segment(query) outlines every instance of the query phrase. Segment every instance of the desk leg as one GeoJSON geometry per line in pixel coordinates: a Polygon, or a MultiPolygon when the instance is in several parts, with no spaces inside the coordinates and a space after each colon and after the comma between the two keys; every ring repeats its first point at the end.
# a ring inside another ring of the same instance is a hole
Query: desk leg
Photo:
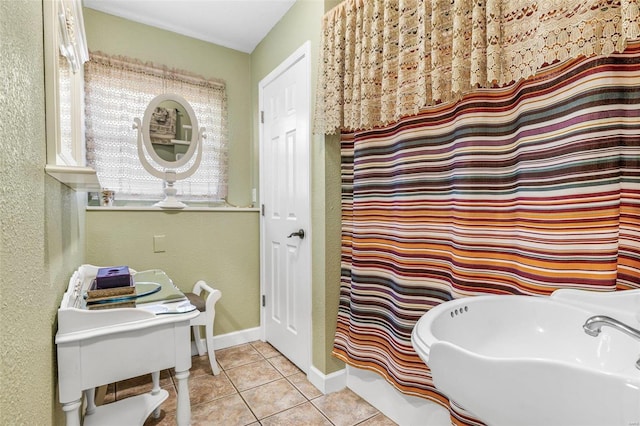
{"type": "Polygon", "coordinates": [[[188,383],[189,370],[176,372],[177,386],[177,422],[178,426],[190,426],[191,411],[188,383]]]}
{"type": "MultiPolygon", "coordinates": [[[[152,395],[157,395],[160,391],[161,390],[160,385],[160,373],[161,372],[157,371],[152,373],[152,376],[153,388],[151,392],[152,395]]],[[[160,407],[157,407],[153,412],[153,418],[157,420],[160,416],[160,411],[161,411],[160,407]]]]}
{"type": "Polygon", "coordinates": [[[86,406],[85,415],[90,415],[94,413],[96,408],[95,399],[95,390],[96,389],[92,388],[84,391],[86,402],[86,406]]]}
{"type": "Polygon", "coordinates": [[[63,404],[62,408],[65,413],[66,422],[66,426],[80,426],[80,408],[82,404],[82,398],[78,399],[78,400],[63,404]]]}

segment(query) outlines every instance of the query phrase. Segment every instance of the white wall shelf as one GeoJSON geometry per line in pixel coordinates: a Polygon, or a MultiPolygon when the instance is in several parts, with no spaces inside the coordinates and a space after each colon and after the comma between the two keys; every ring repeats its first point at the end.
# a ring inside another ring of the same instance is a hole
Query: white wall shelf
{"type": "MultiPolygon", "coordinates": [[[[171,210],[170,213],[181,212],[226,212],[230,213],[247,212],[258,213],[261,211],[257,208],[246,208],[224,207],[212,207],[188,206],[186,208],[178,210],[171,210]]],[[[150,205],[148,206],[112,206],[108,207],[102,206],[87,206],[86,211],[156,211],[167,212],[167,210],[150,205]]]]}
{"type": "Polygon", "coordinates": [[[95,170],[89,167],[77,166],[65,166],[49,164],[45,166],[45,172],[52,177],[76,191],[82,191],[87,192],[100,191],[101,187],[95,170]]]}

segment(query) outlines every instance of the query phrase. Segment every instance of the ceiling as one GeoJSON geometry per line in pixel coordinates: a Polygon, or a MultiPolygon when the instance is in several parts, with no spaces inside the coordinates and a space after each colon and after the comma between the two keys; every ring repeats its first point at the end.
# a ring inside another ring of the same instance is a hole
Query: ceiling
{"type": "Polygon", "coordinates": [[[83,0],[83,6],[138,22],[248,53],[252,52],[256,46],[268,33],[297,0],[83,0]]]}

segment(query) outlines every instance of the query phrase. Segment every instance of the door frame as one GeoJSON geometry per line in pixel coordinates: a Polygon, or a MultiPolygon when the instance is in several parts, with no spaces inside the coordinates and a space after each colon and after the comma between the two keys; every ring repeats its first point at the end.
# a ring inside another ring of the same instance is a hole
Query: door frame
{"type": "Polygon", "coordinates": [[[267,341],[265,322],[266,309],[262,302],[262,298],[265,293],[266,280],[264,259],[265,223],[262,206],[265,199],[264,188],[264,161],[265,156],[264,149],[265,138],[264,133],[264,125],[261,118],[264,110],[264,93],[265,87],[282,75],[288,69],[299,61],[305,61],[307,71],[306,76],[306,82],[301,89],[306,91],[308,102],[307,131],[308,157],[309,163],[306,169],[309,175],[308,184],[307,212],[308,216],[305,220],[309,225],[305,232],[305,237],[310,251],[309,256],[309,269],[304,275],[308,286],[303,293],[307,296],[304,305],[299,308],[308,313],[309,317],[307,334],[308,338],[309,370],[304,372],[308,374],[312,365],[312,302],[312,276],[313,266],[312,245],[313,237],[311,217],[311,196],[312,180],[311,169],[312,163],[311,159],[312,155],[311,144],[312,140],[311,111],[311,46],[310,41],[306,41],[287,58],[259,82],[258,94],[259,154],[259,181],[260,219],[260,323],[260,332],[261,340],[267,341]]]}

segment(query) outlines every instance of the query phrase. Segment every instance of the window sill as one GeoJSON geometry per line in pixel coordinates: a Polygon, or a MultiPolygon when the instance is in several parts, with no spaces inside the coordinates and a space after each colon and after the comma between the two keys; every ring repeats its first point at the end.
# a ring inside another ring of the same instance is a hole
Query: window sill
{"type": "Polygon", "coordinates": [[[45,172],[52,177],[74,190],[80,192],[100,191],[101,187],[95,170],[88,167],[74,166],[61,166],[49,164],[45,166],[45,172]]]}
{"type": "Polygon", "coordinates": [[[188,206],[183,209],[164,209],[159,207],[149,206],[113,206],[109,207],[101,206],[87,206],[86,211],[111,211],[109,212],[118,211],[153,211],[173,213],[182,212],[259,212],[259,208],[219,207],[188,206]]]}

